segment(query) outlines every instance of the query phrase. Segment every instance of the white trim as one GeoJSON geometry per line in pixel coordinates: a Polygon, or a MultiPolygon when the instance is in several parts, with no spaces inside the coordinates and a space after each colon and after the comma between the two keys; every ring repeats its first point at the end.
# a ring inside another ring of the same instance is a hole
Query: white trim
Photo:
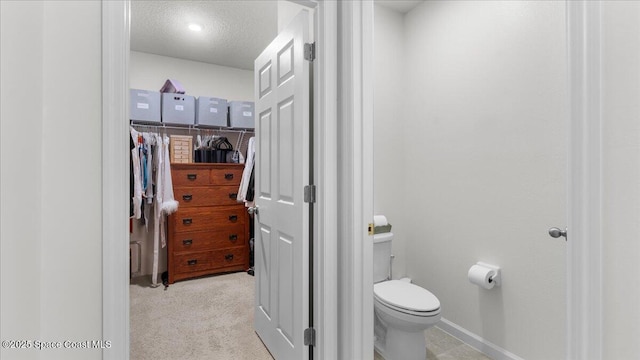
{"type": "Polygon", "coordinates": [[[339,77],[338,98],[339,104],[338,159],[338,199],[339,278],[339,347],[338,358],[347,359],[369,359],[373,357],[373,317],[372,242],[367,232],[367,226],[373,219],[372,195],[373,191],[373,126],[372,122],[373,108],[372,38],[373,34],[373,1],[345,1],[339,3],[339,26],[338,69],[339,77]]]}
{"type": "Polygon", "coordinates": [[[522,358],[488,341],[473,333],[450,321],[442,317],[441,320],[437,327],[462,341],[463,342],[494,360],[523,360],[522,358]]]}
{"type": "Polygon", "coordinates": [[[112,342],[112,348],[103,350],[103,359],[129,359],[129,294],[128,281],[129,277],[128,224],[128,207],[124,205],[129,197],[128,193],[129,169],[128,153],[129,145],[127,129],[128,109],[128,87],[129,35],[129,1],[102,0],[102,88],[103,94],[102,111],[102,234],[103,252],[102,256],[103,312],[102,322],[103,338],[112,342]]]}
{"type": "Polygon", "coordinates": [[[317,345],[314,349],[314,359],[337,359],[338,327],[336,314],[338,313],[337,294],[338,275],[337,267],[337,149],[335,145],[337,137],[337,107],[335,94],[337,90],[337,4],[333,1],[321,1],[314,16],[317,56],[314,68],[314,92],[315,96],[314,107],[315,114],[314,131],[314,166],[315,180],[317,187],[317,206],[314,220],[316,236],[314,280],[314,292],[316,296],[314,310],[315,326],[317,330],[317,345]]]}
{"type": "Polygon", "coordinates": [[[316,45],[316,59],[314,63],[314,133],[314,182],[317,188],[316,210],[314,214],[314,317],[314,327],[316,331],[316,345],[313,349],[315,359],[337,359],[338,324],[336,315],[338,311],[337,296],[337,167],[337,150],[334,142],[337,137],[337,102],[335,97],[337,86],[337,5],[335,1],[313,0],[287,0],[294,3],[314,9],[313,32],[316,45]]]}
{"type": "Polygon", "coordinates": [[[287,0],[287,1],[303,6],[313,9],[314,9],[318,6],[318,2],[322,0],[287,0]]]}
{"type": "Polygon", "coordinates": [[[602,156],[601,97],[601,1],[573,0],[567,2],[567,19],[571,114],[569,134],[569,179],[568,194],[569,200],[567,270],[567,318],[566,359],[602,360],[602,259],[601,208],[602,200],[601,179],[602,173],[601,160],[602,156]]]}
{"type": "Polygon", "coordinates": [[[362,313],[367,316],[362,320],[362,328],[358,330],[363,334],[362,345],[367,351],[363,353],[365,359],[372,358],[374,349],[374,337],[373,272],[373,245],[372,236],[368,234],[368,224],[373,223],[374,209],[373,201],[374,187],[374,125],[373,121],[374,115],[374,61],[373,53],[374,45],[373,41],[374,33],[374,1],[366,0],[362,4],[362,46],[361,50],[362,76],[361,80],[362,102],[362,117],[359,125],[362,141],[361,155],[362,159],[362,177],[359,183],[353,185],[357,189],[360,184],[362,204],[361,210],[362,214],[360,233],[360,252],[362,256],[362,281],[359,288],[362,293],[362,313]]]}
{"type": "MultiPolygon", "coordinates": [[[[129,333],[128,240],[128,217],[126,206],[129,179],[127,122],[128,116],[128,77],[130,42],[130,0],[103,0],[102,20],[103,24],[103,181],[103,338],[111,340],[114,345],[111,349],[103,351],[103,359],[129,359],[129,333]]],[[[337,291],[337,150],[335,146],[337,135],[337,101],[335,95],[337,91],[337,4],[333,1],[321,1],[315,8],[319,20],[316,31],[318,44],[317,73],[315,88],[317,117],[315,146],[318,193],[317,229],[319,241],[315,261],[317,271],[315,283],[318,346],[314,347],[316,358],[337,358],[337,291]]],[[[293,1],[313,8],[315,1],[293,1]]]]}

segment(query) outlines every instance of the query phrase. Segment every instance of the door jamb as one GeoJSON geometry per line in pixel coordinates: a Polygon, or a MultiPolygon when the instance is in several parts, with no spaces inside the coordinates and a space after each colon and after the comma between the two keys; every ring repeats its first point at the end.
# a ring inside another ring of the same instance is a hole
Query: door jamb
{"type": "Polygon", "coordinates": [[[314,179],[317,189],[317,201],[313,219],[315,236],[314,265],[314,320],[316,327],[316,346],[314,346],[314,359],[337,359],[338,337],[338,301],[338,260],[337,187],[337,163],[338,155],[336,143],[337,135],[337,79],[338,75],[337,60],[337,5],[335,1],[319,0],[317,9],[314,13],[314,35],[316,43],[316,58],[314,66],[314,150],[314,179]]]}
{"type": "Polygon", "coordinates": [[[373,219],[373,18],[373,1],[341,1],[339,6],[338,55],[338,72],[339,76],[338,99],[339,128],[338,145],[338,185],[338,215],[339,293],[339,338],[338,359],[373,359],[373,249],[371,238],[367,231],[368,225],[373,219]]]}
{"type": "Polygon", "coordinates": [[[566,0],[569,67],[570,103],[568,180],[568,205],[567,279],[566,292],[567,300],[566,359],[602,359],[602,319],[603,315],[602,280],[602,134],[601,104],[602,100],[601,76],[602,72],[601,63],[601,1],[583,0],[566,0]]]}
{"type": "MultiPolygon", "coordinates": [[[[103,204],[102,225],[103,263],[102,278],[103,304],[102,327],[103,338],[111,340],[113,345],[110,349],[103,349],[102,359],[129,359],[129,320],[128,251],[128,213],[126,209],[129,173],[128,160],[128,109],[130,33],[130,0],[102,0],[102,50],[103,54],[102,73],[102,198],[103,204]]],[[[317,19],[315,33],[318,52],[314,69],[316,78],[314,82],[315,124],[315,166],[317,186],[317,209],[314,220],[316,235],[314,290],[317,304],[314,308],[317,327],[317,344],[314,348],[314,358],[336,358],[337,340],[337,225],[337,150],[334,142],[337,137],[337,100],[335,95],[337,87],[337,6],[335,1],[297,1],[305,6],[317,3],[315,15],[317,19]]]]}
{"type": "Polygon", "coordinates": [[[102,0],[102,202],[103,206],[102,219],[102,338],[110,340],[113,346],[109,349],[103,349],[102,359],[129,359],[130,338],[129,317],[129,276],[128,223],[129,215],[126,205],[128,201],[129,158],[128,154],[129,144],[128,123],[129,87],[130,15],[130,2],[123,0],[114,1],[102,0]]]}
{"type": "MultiPolygon", "coordinates": [[[[602,1],[582,0],[566,0],[571,114],[569,124],[568,157],[568,220],[569,238],[567,250],[567,304],[566,359],[602,359],[602,258],[601,209],[602,199],[601,180],[602,176],[601,157],[602,138],[601,117],[601,11],[602,1]]],[[[360,3],[343,1],[340,8],[339,51],[339,71],[341,78],[339,97],[341,137],[338,142],[341,165],[338,173],[340,186],[344,191],[339,198],[338,209],[344,222],[339,224],[340,282],[340,318],[341,340],[339,353],[342,358],[363,358],[372,352],[373,324],[364,319],[372,310],[372,282],[368,270],[370,253],[368,235],[363,230],[364,223],[372,221],[372,209],[370,200],[373,196],[373,190],[363,173],[367,173],[372,164],[371,150],[364,134],[372,134],[373,125],[370,119],[373,100],[368,94],[373,74],[370,68],[371,57],[363,55],[371,49],[373,29],[371,18],[372,0],[360,3]],[[363,185],[362,191],[355,193],[358,185],[363,185]]]]}

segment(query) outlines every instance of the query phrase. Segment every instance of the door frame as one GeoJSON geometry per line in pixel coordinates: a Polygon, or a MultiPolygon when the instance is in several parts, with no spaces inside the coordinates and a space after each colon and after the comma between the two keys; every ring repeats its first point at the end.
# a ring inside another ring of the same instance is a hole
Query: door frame
{"type": "MultiPolygon", "coordinates": [[[[130,0],[102,0],[102,221],[102,309],[102,338],[111,340],[113,347],[102,351],[102,359],[129,359],[130,323],[129,279],[128,222],[129,216],[127,207],[129,194],[128,137],[129,85],[130,23],[130,0]]],[[[291,0],[301,5],[314,8],[314,36],[318,51],[314,66],[314,153],[315,161],[314,168],[317,190],[314,217],[314,302],[314,317],[316,325],[316,345],[314,351],[314,358],[337,358],[338,339],[337,266],[337,149],[334,142],[337,137],[337,100],[335,95],[337,90],[337,4],[333,1],[291,0]]]]}
{"type": "MultiPolygon", "coordinates": [[[[569,237],[566,262],[567,279],[566,288],[567,304],[566,359],[602,360],[602,257],[601,213],[602,197],[601,182],[602,174],[601,155],[602,151],[601,104],[601,0],[566,0],[570,112],[567,145],[568,156],[567,179],[568,212],[567,223],[569,237]]],[[[339,35],[342,40],[340,48],[340,128],[343,135],[338,144],[342,165],[338,174],[340,184],[347,196],[340,196],[338,204],[339,217],[347,219],[339,226],[339,238],[353,241],[339,241],[340,267],[340,321],[341,337],[340,358],[371,358],[373,354],[373,283],[370,275],[372,246],[365,227],[373,218],[373,154],[372,139],[373,130],[372,61],[373,29],[373,0],[360,2],[342,2],[340,6],[341,19],[339,35]]]]}
{"type": "MultiPolygon", "coordinates": [[[[318,186],[316,220],[319,243],[316,251],[314,292],[318,295],[316,311],[319,358],[335,358],[349,354],[367,354],[373,351],[373,327],[372,282],[366,270],[371,263],[368,236],[363,226],[372,216],[372,184],[364,183],[372,168],[371,144],[372,123],[366,120],[372,116],[371,75],[371,50],[373,26],[373,2],[341,2],[339,10],[336,2],[319,0],[316,35],[319,49],[315,88],[317,119],[315,149],[318,186]],[[362,190],[350,197],[338,197],[338,182],[343,189],[362,184],[362,190]],[[336,100],[338,71],[341,75],[340,114],[336,100]],[[338,211],[354,223],[335,218],[338,211]],[[358,165],[353,173],[344,165],[358,165]],[[337,167],[338,153],[344,162],[337,167]],[[354,240],[337,242],[337,238],[354,240]],[[342,42],[338,49],[338,33],[342,42]],[[345,311],[354,307],[360,311],[345,311]],[[340,322],[334,315],[339,312],[340,322]],[[342,135],[338,137],[338,124],[342,135]],[[340,343],[337,336],[340,328],[340,343]]],[[[571,114],[569,130],[569,239],[567,251],[567,358],[602,359],[602,299],[601,174],[601,96],[600,75],[601,1],[566,1],[567,16],[571,114]]],[[[102,0],[103,66],[102,152],[103,336],[117,346],[103,352],[103,359],[129,359],[129,306],[127,246],[126,210],[128,167],[127,123],[122,121],[128,115],[129,0],[102,0]]]]}
{"type": "Polygon", "coordinates": [[[602,51],[601,43],[602,33],[601,23],[602,1],[582,0],[566,0],[568,43],[570,100],[570,112],[568,148],[569,153],[567,194],[569,207],[568,212],[567,283],[566,287],[567,305],[566,314],[567,318],[566,359],[580,359],[601,360],[603,356],[602,244],[602,113],[602,92],[601,77],[603,72],[601,63],[602,51]]]}
{"type": "Polygon", "coordinates": [[[339,133],[338,142],[339,163],[338,182],[340,190],[338,194],[339,264],[339,338],[338,359],[373,359],[374,337],[373,276],[373,244],[367,230],[368,224],[373,222],[373,36],[373,0],[340,1],[338,35],[341,40],[338,50],[339,83],[338,94],[339,133]]]}

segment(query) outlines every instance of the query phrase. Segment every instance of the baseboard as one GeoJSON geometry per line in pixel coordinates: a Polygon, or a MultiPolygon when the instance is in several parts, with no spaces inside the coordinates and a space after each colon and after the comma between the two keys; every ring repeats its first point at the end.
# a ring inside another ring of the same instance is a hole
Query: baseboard
{"type": "Polygon", "coordinates": [[[488,341],[473,333],[446,319],[442,318],[440,322],[436,326],[442,330],[459,339],[468,345],[495,360],[525,360],[520,357],[488,341]]]}

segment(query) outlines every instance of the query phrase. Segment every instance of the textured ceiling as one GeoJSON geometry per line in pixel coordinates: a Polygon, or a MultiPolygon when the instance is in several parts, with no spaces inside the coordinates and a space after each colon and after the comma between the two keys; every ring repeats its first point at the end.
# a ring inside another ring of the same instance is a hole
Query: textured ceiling
{"type": "Polygon", "coordinates": [[[376,0],[375,3],[381,5],[385,7],[401,13],[407,13],[418,5],[425,1],[423,0],[376,0]]]}
{"type": "Polygon", "coordinates": [[[134,0],[131,4],[131,50],[251,70],[255,59],[277,35],[277,1],[242,1],[238,0],[232,1],[213,0],[207,1],[196,1],[178,0],[174,1],[134,0]],[[200,24],[205,28],[200,32],[193,32],[186,27],[192,22],[200,24]]]}

